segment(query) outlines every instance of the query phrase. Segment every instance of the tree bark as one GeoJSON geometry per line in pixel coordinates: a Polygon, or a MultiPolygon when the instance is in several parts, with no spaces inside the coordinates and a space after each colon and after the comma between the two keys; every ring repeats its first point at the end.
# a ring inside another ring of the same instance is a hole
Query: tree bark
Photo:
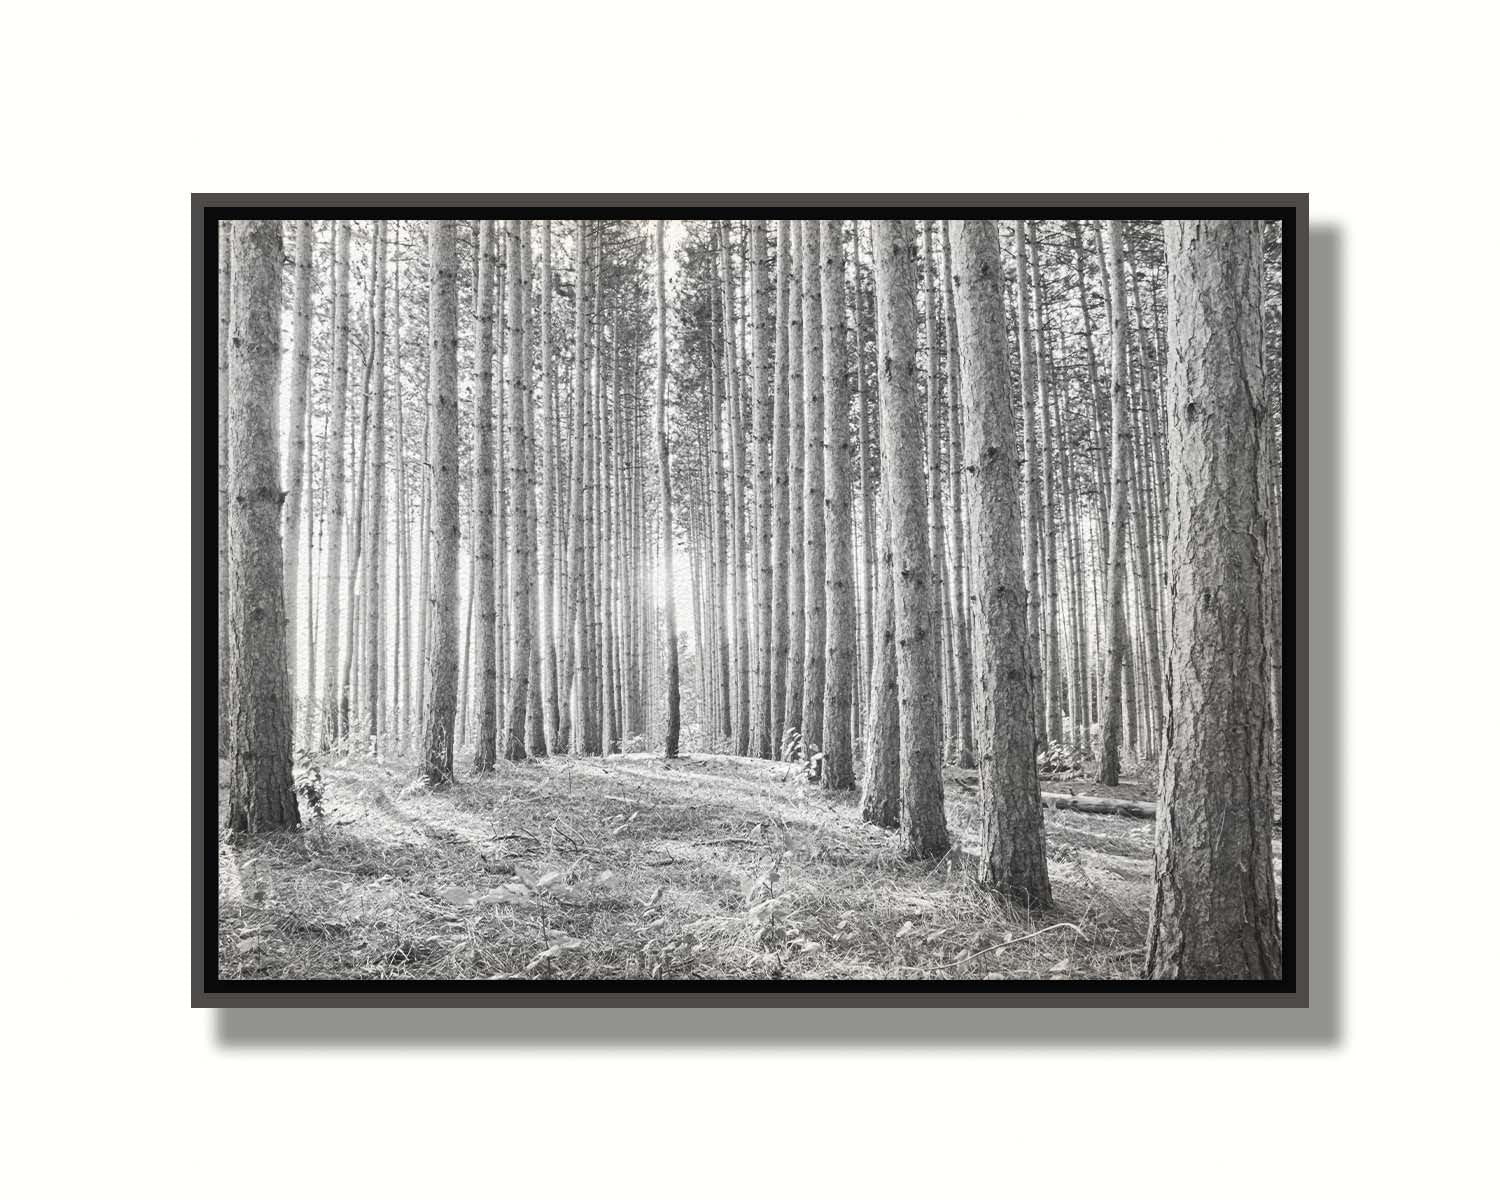
{"type": "Polygon", "coordinates": [[[281,501],[277,432],[282,264],[281,221],[233,221],[231,229],[231,290],[229,348],[229,461],[231,465],[229,532],[229,829],[253,834],[297,826],[300,818],[291,775],[293,713],[288,669],[282,570],[281,501]]]}
{"type": "Polygon", "coordinates": [[[534,573],[532,550],[535,542],[527,496],[531,490],[531,449],[526,413],[530,404],[529,365],[525,342],[524,261],[523,243],[530,237],[530,221],[514,220],[507,222],[508,356],[507,432],[511,450],[509,565],[511,648],[508,658],[510,677],[505,722],[504,757],[511,762],[526,759],[526,726],[535,609],[532,588],[534,573]]]}
{"type": "Polygon", "coordinates": [[[542,401],[542,466],[541,507],[539,527],[540,643],[542,696],[544,734],[548,750],[555,753],[560,750],[556,631],[556,577],[557,483],[552,342],[552,303],[553,287],[551,221],[542,221],[542,277],[540,302],[542,401]]]}
{"type": "Polygon", "coordinates": [[[786,727],[786,686],[789,633],[789,536],[790,530],[789,485],[789,261],[791,257],[791,221],[781,221],[778,225],[776,268],[775,394],[773,420],[772,469],[772,584],[770,717],[770,757],[778,758],[786,727]]]}
{"type": "Polygon", "coordinates": [[[375,241],[375,302],[372,351],[373,371],[370,452],[366,584],[366,661],[368,665],[368,724],[372,747],[379,754],[382,708],[386,685],[384,624],[385,544],[385,379],[387,223],[376,222],[375,241]]]}
{"type": "Polygon", "coordinates": [[[824,789],[840,791],[853,789],[852,702],[857,635],[853,580],[852,513],[850,474],[852,455],[847,387],[842,221],[820,222],[822,325],[825,418],[824,449],[827,604],[826,619],[826,681],[823,718],[823,759],[820,773],[824,789]]]}
{"type": "Polygon", "coordinates": [[[294,670],[298,652],[300,536],[304,479],[303,470],[307,447],[306,429],[311,355],[312,221],[302,220],[297,222],[294,276],[293,348],[288,411],[288,452],[283,471],[285,499],[282,510],[282,534],[284,595],[287,618],[286,636],[288,668],[294,670]]]}
{"type": "Polygon", "coordinates": [[[481,773],[494,768],[497,740],[497,695],[495,559],[495,467],[493,375],[494,333],[495,221],[480,221],[476,310],[476,349],[474,365],[474,448],[471,503],[474,515],[475,571],[470,590],[478,596],[478,629],[475,648],[474,695],[476,721],[473,769],[481,773]]]}
{"type": "Polygon", "coordinates": [[[677,757],[680,731],[680,693],[673,558],[674,531],[672,517],[672,495],[666,421],[666,327],[664,222],[656,221],[656,259],[655,286],[657,339],[656,390],[656,435],[661,496],[662,544],[665,603],[665,658],[666,720],[664,752],[668,759],[677,757]]]}
{"type": "Polygon", "coordinates": [[[427,686],[421,760],[423,772],[435,787],[453,780],[454,732],[457,701],[458,634],[457,623],[459,537],[457,365],[458,328],[456,227],[453,220],[430,221],[430,350],[429,391],[432,466],[430,624],[426,663],[427,686]]]}
{"type": "Polygon", "coordinates": [[[819,222],[804,220],[802,256],[804,360],[804,481],[803,504],[804,534],[804,634],[801,738],[805,757],[820,751],[825,737],[822,725],[825,695],[826,612],[824,458],[824,392],[821,275],[822,250],[819,222]]]}
{"type": "Polygon", "coordinates": [[[788,567],[787,571],[788,621],[783,717],[779,732],[784,747],[791,751],[790,729],[802,729],[805,638],[805,526],[804,501],[806,440],[805,431],[804,342],[805,336],[802,290],[802,271],[806,253],[803,221],[790,222],[793,254],[788,263],[788,435],[787,499],[788,503],[788,567]]]}
{"type": "Polygon", "coordinates": [[[925,489],[921,462],[911,449],[921,444],[923,415],[916,385],[916,279],[911,222],[882,220],[875,223],[877,298],[885,335],[880,374],[882,401],[882,460],[891,497],[891,532],[900,724],[901,847],[906,858],[917,859],[940,856],[950,845],[943,808],[941,699],[938,692],[936,631],[931,628],[932,596],[932,561],[927,536],[925,489]]]}
{"type": "Polygon", "coordinates": [[[1124,603],[1126,552],[1125,533],[1131,474],[1130,424],[1127,408],[1126,319],[1120,221],[1110,221],[1109,288],[1111,295],[1111,357],[1112,361],[1110,547],[1106,608],[1106,694],[1098,781],[1112,786],[1118,783],[1120,770],[1121,700],[1121,675],[1124,656],[1128,653],[1124,603]]]}
{"type": "Polygon", "coordinates": [[[1259,222],[1245,221],[1168,221],[1168,458],[1173,474],[1167,521],[1169,618],[1165,724],[1147,972],[1154,979],[1274,979],[1282,976],[1282,951],[1272,859],[1273,733],[1268,695],[1262,581],[1268,547],[1259,473],[1261,442],[1266,433],[1259,222]]]}
{"type": "Polygon", "coordinates": [[[339,669],[340,647],[339,641],[345,506],[345,453],[348,365],[349,266],[351,222],[339,221],[336,228],[333,351],[327,499],[328,516],[324,573],[325,602],[323,619],[324,667],[322,702],[322,748],[327,751],[339,737],[338,700],[341,675],[339,669]]]}
{"type": "Polygon", "coordinates": [[[955,253],[953,276],[965,418],[964,470],[968,480],[970,517],[983,534],[972,541],[972,568],[976,751],[983,825],[982,878],[987,885],[1027,906],[1051,904],[1045,838],[1035,751],[1034,693],[1030,679],[1022,522],[1015,471],[1016,453],[999,242],[991,221],[952,221],[950,234],[955,253]]]}
{"type": "Polygon", "coordinates": [[[756,577],[756,646],[752,732],[752,754],[762,758],[773,758],[771,719],[772,656],[773,574],[771,464],[774,403],[772,342],[774,317],[768,303],[767,252],[764,221],[751,221],[750,260],[753,415],[752,455],[754,494],[754,533],[756,577]]]}
{"type": "Polygon", "coordinates": [[[221,758],[228,752],[230,731],[228,682],[230,461],[229,420],[230,401],[229,388],[232,259],[231,222],[219,221],[218,226],[218,392],[217,397],[219,444],[218,473],[219,499],[218,526],[218,753],[221,758]]]}
{"type": "Polygon", "coordinates": [[[1023,475],[1025,572],[1028,601],[1027,634],[1034,696],[1039,700],[1034,711],[1037,743],[1044,745],[1046,738],[1044,706],[1041,702],[1040,577],[1040,480],[1037,468],[1037,441],[1035,415],[1036,369],[1030,326],[1030,295],[1027,240],[1024,220],[1015,223],[1015,242],[1020,363],[1024,469],[1023,475]]]}

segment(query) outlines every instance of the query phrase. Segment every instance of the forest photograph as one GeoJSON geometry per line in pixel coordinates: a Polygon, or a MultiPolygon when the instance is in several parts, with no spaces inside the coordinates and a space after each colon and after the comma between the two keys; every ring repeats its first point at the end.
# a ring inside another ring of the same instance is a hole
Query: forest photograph
{"type": "Polygon", "coordinates": [[[203,435],[218,438],[199,501],[218,576],[203,555],[206,783],[196,801],[201,875],[200,995],[305,988],[513,991],[899,989],[905,994],[1089,990],[1295,992],[1297,983],[1295,652],[1283,562],[1295,558],[1296,273],[1305,197],[1263,196],[1249,202],[1009,209],[968,206],[641,209],[197,203],[203,435]]]}

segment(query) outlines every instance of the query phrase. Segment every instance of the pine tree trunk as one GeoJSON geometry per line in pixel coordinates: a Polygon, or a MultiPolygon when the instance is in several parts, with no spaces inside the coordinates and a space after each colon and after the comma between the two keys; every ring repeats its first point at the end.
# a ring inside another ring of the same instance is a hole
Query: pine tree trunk
{"type": "MultiPolygon", "coordinates": [[[[876,539],[873,496],[873,482],[869,467],[872,438],[864,379],[863,289],[861,276],[860,223],[852,221],[854,246],[854,362],[855,404],[858,415],[859,443],[859,469],[861,500],[861,549],[863,564],[862,593],[864,679],[856,673],[856,696],[873,695],[865,689],[873,685],[875,666],[875,634],[878,617],[875,605],[876,581],[876,539]]],[[[873,725],[873,714],[867,719],[873,725]]]]}
{"type": "Polygon", "coordinates": [[[826,542],[824,480],[824,433],[823,310],[821,288],[822,252],[819,222],[804,220],[802,255],[804,362],[804,481],[803,504],[804,536],[804,659],[801,728],[804,755],[810,757],[822,748],[825,675],[827,583],[825,573],[826,542]]]}
{"type": "Polygon", "coordinates": [[[297,826],[300,818],[291,776],[293,711],[288,667],[282,570],[281,494],[277,432],[282,264],[281,221],[233,221],[230,234],[231,286],[228,375],[230,491],[228,543],[229,575],[229,829],[253,834],[297,826]]]}
{"type": "Polygon", "coordinates": [[[677,757],[680,728],[680,695],[673,553],[674,536],[666,418],[666,324],[664,222],[656,221],[656,274],[655,278],[657,353],[656,376],[656,431],[661,499],[663,572],[665,598],[665,659],[666,719],[664,751],[668,759],[677,757]]]}
{"type": "Polygon", "coordinates": [[[231,222],[219,221],[218,226],[218,392],[217,396],[219,444],[218,475],[219,494],[218,537],[219,598],[218,609],[218,753],[221,758],[228,753],[230,732],[228,677],[229,583],[229,510],[230,502],[229,379],[232,269],[231,222]]]}
{"type": "Polygon", "coordinates": [[[734,753],[743,756],[750,754],[750,665],[748,583],[745,566],[745,524],[743,510],[745,455],[742,422],[742,387],[736,366],[735,341],[734,293],[728,222],[719,222],[720,246],[724,295],[724,329],[725,389],[730,411],[731,475],[730,487],[731,517],[730,546],[733,560],[731,601],[733,642],[734,753]]]}
{"type": "Polygon", "coordinates": [[[426,663],[427,686],[421,760],[423,772],[436,787],[454,778],[454,732],[457,702],[458,637],[457,620],[459,545],[459,451],[457,389],[458,312],[456,226],[453,220],[430,221],[430,353],[429,386],[432,491],[430,531],[431,577],[431,616],[426,663]]]}
{"type": "Polygon", "coordinates": [[[332,384],[330,400],[331,412],[328,452],[328,488],[325,502],[328,513],[324,575],[325,601],[323,622],[324,668],[322,699],[322,748],[327,751],[339,737],[340,644],[339,640],[345,507],[345,448],[347,412],[349,289],[351,222],[339,221],[336,228],[332,384]]]}
{"type": "Polygon", "coordinates": [[[1130,425],[1127,404],[1124,282],[1120,222],[1110,221],[1109,289],[1111,296],[1112,401],[1111,406],[1111,489],[1109,531],[1110,556],[1105,613],[1107,629],[1106,654],[1106,694],[1098,781],[1111,786],[1118,784],[1120,769],[1121,703],[1121,676],[1124,657],[1128,652],[1124,604],[1126,553],[1125,531],[1129,501],[1131,466],[1130,425]]]}
{"type": "Polygon", "coordinates": [[[899,828],[901,816],[900,761],[900,729],[893,572],[891,568],[889,489],[882,486],[879,502],[879,556],[882,565],[879,574],[869,708],[870,714],[866,737],[862,816],[865,821],[890,829],[899,828]]]}
{"type": "Polygon", "coordinates": [[[534,616],[532,547],[534,540],[526,497],[531,489],[530,471],[532,455],[525,413],[530,404],[529,373],[525,341],[524,267],[522,245],[530,236],[530,221],[507,221],[507,308],[509,313],[507,427],[511,453],[509,564],[511,650],[508,659],[510,673],[503,755],[511,762],[526,759],[526,716],[529,691],[534,616]]]}
{"type": "Polygon", "coordinates": [[[1016,220],[1015,241],[1022,411],[1024,472],[1023,476],[1025,572],[1028,601],[1028,638],[1034,696],[1038,699],[1035,709],[1037,741],[1046,745],[1045,712],[1041,674],[1040,515],[1041,495],[1035,415],[1036,367],[1031,335],[1031,309],[1027,241],[1024,221],[1016,220]]]}
{"type": "Polygon", "coordinates": [[[802,273],[806,250],[803,221],[789,222],[792,251],[788,258],[787,402],[788,416],[787,494],[788,522],[787,604],[787,643],[783,713],[779,736],[786,752],[794,753],[789,731],[802,729],[802,718],[806,627],[805,606],[805,525],[804,502],[806,444],[805,425],[804,342],[805,336],[802,273]]]}
{"type": "Polygon", "coordinates": [[[385,465],[385,351],[386,329],[386,221],[376,223],[375,280],[375,302],[370,460],[368,555],[366,574],[366,661],[368,665],[368,726],[373,749],[379,754],[382,707],[386,688],[384,628],[385,465]]]}
{"type": "Polygon", "coordinates": [[[927,348],[926,397],[927,404],[925,433],[928,542],[932,560],[931,623],[938,641],[939,692],[944,698],[943,710],[950,748],[957,753],[956,690],[953,684],[952,644],[945,597],[944,529],[941,484],[942,423],[940,418],[942,379],[936,315],[936,273],[930,221],[922,222],[922,242],[925,343],[927,348]]]}
{"type": "Polygon", "coordinates": [[[477,773],[494,769],[497,738],[497,682],[495,564],[495,468],[493,376],[494,336],[495,221],[480,221],[478,288],[476,300],[476,351],[474,365],[474,446],[472,496],[475,542],[475,572],[470,591],[477,594],[479,614],[475,654],[476,663],[474,697],[476,724],[473,768],[477,773]]]}
{"type": "Polygon", "coordinates": [[[789,633],[789,541],[790,525],[789,494],[789,261],[791,257],[791,222],[782,220],[778,225],[775,286],[776,292],[775,360],[772,465],[773,516],[772,521],[772,581],[770,715],[770,757],[779,758],[786,725],[786,682],[789,633]]]}
{"type": "Polygon", "coordinates": [[[847,379],[842,222],[820,222],[822,325],[825,418],[824,451],[827,603],[826,622],[826,672],[821,779],[825,790],[844,791],[854,787],[852,731],[852,693],[854,685],[857,625],[854,594],[850,472],[852,457],[847,379]]]}
{"type": "Polygon", "coordinates": [[[953,260],[949,222],[940,224],[944,269],[944,306],[949,349],[949,473],[951,493],[951,519],[948,524],[950,540],[951,577],[948,591],[955,652],[958,737],[958,765],[965,768],[974,766],[973,685],[972,647],[969,620],[970,589],[968,584],[962,475],[963,448],[962,417],[962,376],[953,282],[953,260]]]}
{"type": "Polygon", "coordinates": [[[960,377],[965,411],[964,468],[969,488],[969,513],[981,535],[972,541],[974,616],[975,725],[980,805],[983,817],[981,878],[989,886],[1026,906],[1050,905],[1044,826],[1035,753],[1034,693],[1030,684],[1022,522],[1015,471],[1016,455],[1000,245],[992,222],[975,220],[951,222],[960,377]]]}
{"type": "Polygon", "coordinates": [[[304,478],[303,472],[307,446],[306,428],[311,355],[312,221],[297,221],[294,279],[293,347],[288,410],[288,452],[284,468],[282,528],[284,595],[287,617],[286,638],[288,670],[294,670],[298,654],[300,535],[304,478]]]}
{"type": "Polygon", "coordinates": [[[772,757],[771,703],[773,590],[771,464],[774,399],[772,376],[773,315],[769,307],[765,231],[765,221],[751,221],[750,260],[753,422],[752,454],[754,494],[754,512],[756,645],[752,726],[752,754],[763,759],[772,757]]]}
{"type": "Polygon", "coordinates": [[[542,465],[541,508],[538,532],[540,558],[540,662],[544,735],[548,749],[554,753],[560,750],[556,631],[556,576],[557,482],[552,345],[552,303],[553,287],[551,221],[542,221],[541,344],[542,408],[542,465]]]}
{"type": "Polygon", "coordinates": [[[1168,271],[1168,456],[1173,473],[1167,524],[1170,612],[1166,682],[1167,703],[1147,972],[1154,979],[1274,979],[1282,976],[1282,952],[1272,858],[1273,736],[1268,694],[1262,585],[1268,545],[1259,471],[1262,439],[1267,435],[1260,272],[1262,245],[1258,221],[1173,221],[1165,224],[1168,271]]]}
{"type": "Polygon", "coordinates": [[[925,483],[920,459],[911,449],[921,444],[924,417],[916,383],[916,275],[911,222],[882,220],[875,223],[877,298],[884,337],[880,376],[882,403],[882,462],[890,491],[892,560],[900,717],[900,788],[902,803],[901,840],[903,854],[912,860],[944,855],[950,846],[943,808],[941,697],[938,690],[936,630],[930,625],[933,602],[932,560],[927,535],[925,483]]]}

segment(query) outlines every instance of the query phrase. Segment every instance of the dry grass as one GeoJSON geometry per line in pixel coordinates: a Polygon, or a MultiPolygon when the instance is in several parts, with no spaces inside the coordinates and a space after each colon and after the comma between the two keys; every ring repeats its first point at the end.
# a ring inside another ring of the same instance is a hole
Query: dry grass
{"type": "Polygon", "coordinates": [[[700,754],[669,763],[648,754],[515,764],[436,792],[419,787],[409,764],[356,757],[322,763],[326,804],[298,833],[251,841],[221,838],[219,964],[222,978],[351,979],[796,979],[1133,978],[1142,968],[1151,868],[1151,825],[1143,821],[1062,811],[1046,815],[1054,910],[1033,915],[998,900],[974,882],[979,820],[967,773],[952,772],[946,810],[956,849],[939,863],[901,862],[892,835],[862,823],[855,794],[826,795],[787,765],[700,754]]]}

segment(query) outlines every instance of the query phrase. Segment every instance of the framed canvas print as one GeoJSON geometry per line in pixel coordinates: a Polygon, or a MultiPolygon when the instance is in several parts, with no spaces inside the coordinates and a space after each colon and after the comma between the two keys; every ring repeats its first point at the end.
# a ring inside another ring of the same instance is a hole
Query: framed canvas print
{"type": "Polygon", "coordinates": [[[1307,197],[1241,196],[514,196],[196,195],[192,202],[196,489],[193,1001],[198,1005],[1129,1005],[1306,1007],[1309,998],[1304,638],[1307,197]]]}

